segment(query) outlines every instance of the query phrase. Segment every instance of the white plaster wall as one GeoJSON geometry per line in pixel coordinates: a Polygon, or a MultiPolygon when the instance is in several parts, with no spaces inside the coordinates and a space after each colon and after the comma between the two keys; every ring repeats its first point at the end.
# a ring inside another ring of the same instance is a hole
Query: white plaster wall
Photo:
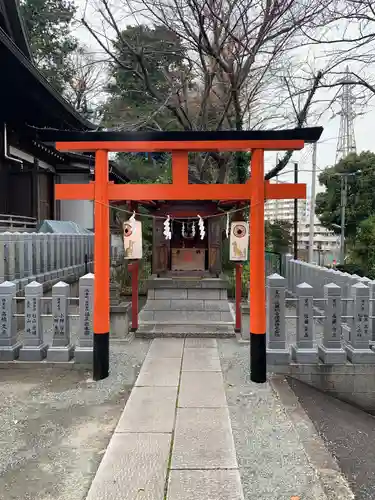
{"type": "MultiPolygon", "coordinates": [[[[84,228],[92,230],[94,226],[94,204],[92,200],[61,200],[60,211],[60,220],[68,221],[72,221],[78,224],[84,228]]],[[[65,184],[88,184],[90,179],[89,174],[70,174],[61,174],[61,179],[60,183],[65,184]]]]}

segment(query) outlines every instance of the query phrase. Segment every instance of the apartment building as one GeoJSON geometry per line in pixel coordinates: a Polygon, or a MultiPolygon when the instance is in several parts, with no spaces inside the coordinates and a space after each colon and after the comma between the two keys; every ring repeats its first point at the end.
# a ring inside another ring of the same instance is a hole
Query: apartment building
{"type": "MultiPolygon", "coordinates": [[[[272,199],[267,201],[265,205],[265,220],[272,222],[276,220],[284,220],[293,223],[294,219],[294,199],[276,200],[272,199]]],[[[298,221],[302,218],[306,217],[306,200],[301,199],[297,201],[297,205],[298,221]]]]}

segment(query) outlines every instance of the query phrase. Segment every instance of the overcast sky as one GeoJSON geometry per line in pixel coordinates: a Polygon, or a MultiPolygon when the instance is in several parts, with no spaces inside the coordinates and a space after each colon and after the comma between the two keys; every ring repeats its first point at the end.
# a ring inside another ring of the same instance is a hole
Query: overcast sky
{"type": "MultiPolygon", "coordinates": [[[[339,131],[340,117],[337,115],[332,118],[332,113],[328,111],[317,124],[324,127],[324,131],[317,147],[317,166],[318,172],[328,166],[334,164],[335,160],[338,135],[339,131]]],[[[354,125],[357,153],[367,150],[375,152],[375,142],[373,138],[373,133],[375,126],[375,97],[373,104],[366,109],[366,113],[360,115],[355,118],[354,125]]],[[[308,192],[310,191],[311,179],[312,157],[312,145],[308,146],[300,153],[294,153],[292,161],[299,161],[299,181],[308,183],[308,192]]],[[[85,16],[91,23],[95,24],[95,20],[98,20],[98,13],[95,14],[93,0],[76,0],[76,3],[79,7],[79,13],[77,17],[80,19],[85,11],[85,16]]],[[[97,44],[85,27],[81,26],[75,30],[75,35],[91,50],[96,53],[99,51],[97,44]]],[[[266,163],[265,167],[267,171],[274,166],[276,161],[276,153],[268,153],[266,156],[266,163]]],[[[294,168],[292,164],[284,169],[290,173],[282,173],[279,180],[293,182],[293,172],[289,172],[294,168]]],[[[317,184],[317,191],[323,189],[317,184]]],[[[339,110],[339,100],[335,109],[339,110]]],[[[358,107],[358,112],[363,110],[358,107]]],[[[100,29],[98,24],[95,25],[100,29]]]]}

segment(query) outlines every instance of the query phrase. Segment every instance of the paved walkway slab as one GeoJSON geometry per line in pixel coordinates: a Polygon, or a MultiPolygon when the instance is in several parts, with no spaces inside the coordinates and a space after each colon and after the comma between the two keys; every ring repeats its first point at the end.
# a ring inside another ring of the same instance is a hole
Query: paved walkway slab
{"type": "Polygon", "coordinates": [[[171,469],[237,469],[237,463],[229,416],[228,408],[179,408],[177,414],[171,465],[171,469]]]}
{"type": "Polygon", "coordinates": [[[227,407],[227,404],[224,387],[224,381],[221,372],[182,372],[181,377],[180,390],[179,394],[178,407],[205,408],[212,408],[227,407]]]}
{"type": "Polygon", "coordinates": [[[153,340],[150,347],[148,354],[149,357],[153,356],[169,358],[177,358],[181,359],[183,351],[184,345],[184,339],[173,339],[175,338],[167,339],[158,338],[153,340]]]}
{"type": "Polygon", "coordinates": [[[174,425],[175,414],[177,393],[177,387],[134,387],[124,411],[119,421],[116,432],[147,432],[172,433],[174,425]]]}
{"type": "Polygon", "coordinates": [[[152,356],[147,355],[146,359],[143,365],[137,380],[135,386],[158,386],[177,387],[179,383],[179,379],[181,366],[181,358],[168,358],[151,355],[152,356]]]}
{"type": "Polygon", "coordinates": [[[87,496],[87,500],[124,500],[128,499],[157,500],[163,500],[164,492],[171,438],[171,434],[152,434],[146,433],[140,434],[130,433],[114,434],[107,449],[87,496]]]}
{"type": "Polygon", "coordinates": [[[185,348],[184,351],[182,371],[214,371],[221,372],[221,367],[217,349],[205,348],[185,348]]]}
{"type": "Polygon", "coordinates": [[[244,500],[239,471],[237,470],[172,470],[170,474],[167,500],[244,500]]]}
{"type": "Polygon", "coordinates": [[[216,339],[210,338],[186,338],[185,341],[185,348],[217,348],[217,343],[216,339]]]}

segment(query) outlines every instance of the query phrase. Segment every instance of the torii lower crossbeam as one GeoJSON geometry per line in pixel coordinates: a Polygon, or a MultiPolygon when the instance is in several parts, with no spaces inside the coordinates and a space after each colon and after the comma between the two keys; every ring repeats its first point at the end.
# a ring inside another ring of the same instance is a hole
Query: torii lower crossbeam
{"type": "MultiPolygon", "coordinates": [[[[251,381],[262,383],[266,381],[266,330],[265,291],[265,254],[264,203],[266,199],[293,199],[306,197],[306,186],[302,184],[292,184],[274,185],[264,181],[264,150],[292,150],[303,149],[304,141],[315,142],[323,130],[315,128],[301,131],[287,131],[288,140],[282,140],[280,132],[269,131],[267,137],[277,133],[278,140],[252,140],[253,132],[241,133],[242,140],[228,140],[225,132],[221,140],[220,133],[216,133],[213,141],[212,133],[200,133],[200,137],[208,134],[209,140],[165,140],[167,133],[154,134],[151,140],[134,140],[134,134],[128,134],[124,141],[111,140],[111,133],[100,132],[100,139],[95,141],[95,133],[74,133],[73,142],[60,142],[55,144],[60,151],[95,151],[95,181],[87,185],[56,185],[56,198],[61,200],[88,199],[95,201],[95,228],[94,261],[95,284],[94,291],[94,347],[93,378],[97,380],[107,377],[109,372],[109,272],[110,268],[109,251],[109,205],[111,200],[135,201],[148,199],[155,200],[226,200],[250,201],[250,347],[251,381]],[[133,151],[146,152],[155,151],[172,151],[172,184],[136,185],[132,184],[116,185],[108,181],[108,151],[133,151]],[[188,183],[188,151],[238,151],[251,151],[251,179],[245,184],[192,185],[188,183]]],[[[262,136],[268,132],[261,132],[262,136]]]]}

